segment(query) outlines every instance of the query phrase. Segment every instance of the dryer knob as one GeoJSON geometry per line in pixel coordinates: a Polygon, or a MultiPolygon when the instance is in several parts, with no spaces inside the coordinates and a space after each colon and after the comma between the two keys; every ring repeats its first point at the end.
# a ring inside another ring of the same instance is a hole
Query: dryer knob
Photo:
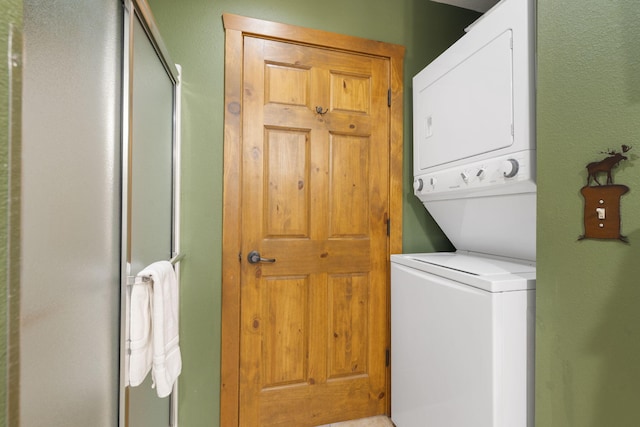
{"type": "Polygon", "coordinates": [[[503,172],[503,176],[506,178],[511,178],[516,176],[519,170],[519,164],[517,160],[515,159],[507,159],[507,160],[503,162],[502,168],[503,172]]]}
{"type": "Polygon", "coordinates": [[[418,192],[422,191],[424,184],[423,180],[421,178],[414,180],[413,186],[415,191],[418,192]]]}

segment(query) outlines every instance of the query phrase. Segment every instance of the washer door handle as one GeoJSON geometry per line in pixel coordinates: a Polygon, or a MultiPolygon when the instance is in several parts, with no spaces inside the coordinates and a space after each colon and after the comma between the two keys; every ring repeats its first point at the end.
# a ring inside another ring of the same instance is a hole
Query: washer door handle
{"type": "Polygon", "coordinates": [[[262,258],[259,252],[254,250],[249,253],[247,257],[248,261],[252,264],[261,263],[272,263],[276,262],[276,258],[262,258]]]}

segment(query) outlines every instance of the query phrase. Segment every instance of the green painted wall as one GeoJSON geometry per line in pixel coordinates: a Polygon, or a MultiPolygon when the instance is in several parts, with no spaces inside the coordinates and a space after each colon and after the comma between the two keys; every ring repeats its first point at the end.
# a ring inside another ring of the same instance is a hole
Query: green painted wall
{"type": "Polygon", "coordinates": [[[538,0],[538,234],[536,424],[542,427],[632,427],[640,424],[640,118],[640,6],[636,0],[538,0]],[[583,200],[579,190],[586,182],[585,164],[603,157],[601,151],[620,148],[621,144],[633,145],[628,161],[615,171],[615,183],[628,185],[632,190],[622,197],[622,232],[629,237],[630,245],[617,241],[575,240],[583,233],[582,220],[583,200]]]}
{"type": "MultiPolygon", "coordinates": [[[[405,74],[405,146],[411,147],[411,77],[460,36],[464,27],[474,20],[478,14],[424,0],[326,0],[320,3],[313,0],[193,0],[186,2],[167,0],[150,0],[150,4],[173,60],[183,66],[183,247],[187,256],[182,265],[183,278],[181,330],[181,346],[183,353],[183,373],[180,380],[180,425],[191,427],[217,425],[219,415],[220,359],[221,229],[222,178],[224,33],[221,16],[225,12],[324,30],[404,45],[406,49],[405,74]]],[[[411,194],[411,153],[408,149],[405,154],[405,180],[406,190],[404,218],[404,251],[429,251],[450,249],[449,243],[411,194]]]]}
{"type": "MultiPolygon", "coordinates": [[[[1,167],[0,182],[0,231],[0,272],[2,283],[6,283],[7,271],[7,260],[8,204],[8,166],[8,140],[8,132],[3,131],[8,128],[9,115],[8,100],[9,96],[8,81],[8,69],[6,61],[0,61],[0,128],[2,132],[0,136],[0,163],[1,167]]],[[[7,368],[7,290],[5,285],[0,294],[0,415],[0,427],[4,427],[6,423],[6,402],[7,394],[6,390],[7,368]]],[[[2,48],[3,58],[6,58],[8,34],[8,16],[3,13],[0,19],[0,41],[2,48]]]]}
{"type": "Polygon", "coordinates": [[[9,340],[14,338],[8,330],[9,318],[15,315],[17,298],[8,299],[11,290],[15,290],[17,283],[15,276],[15,265],[9,265],[10,255],[16,253],[15,238],[19,230],[9,230],[9,220],[15,221],[19,208],[19,201],[16,191],[19,180],[19,167],[12,167],[10,158],[15,159],[15,149],[19,147],[20,137],[19,125],[20,109],[21,67],[9,68],[8,52],[20,52],[15,46],[20,46],[22,27],[22,0],[3,0],[0,4],[0,50],[2,57],[0,64],[0,408],[0,427],[12,425],[8,418],[9,414],[8,386],[9,380],[15,374],[15,370],[9,375],[9,362],[15,358],[15,352],[10,352],[7,345],[9,340]],[[10,153],[10,129],[13,134],[11,144],[14,150],[10,153]],[[13,199],[9,204],[10,194],[13,199]],[[13,246],[8,245],[11,240],[13,246]]]}

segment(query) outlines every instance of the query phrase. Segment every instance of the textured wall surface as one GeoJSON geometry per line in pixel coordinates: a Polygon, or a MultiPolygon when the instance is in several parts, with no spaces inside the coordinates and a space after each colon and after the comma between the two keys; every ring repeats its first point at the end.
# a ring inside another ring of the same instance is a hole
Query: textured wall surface
{"type": "Polygon", "coordinates": [[[9,225],[18,223],[19,207],[19,166],[14,161],[19,158],[20,136],[20,99],[22,60],[21,54],[22,38],[22,0],[7,0],[2,2],[0,17],[0,51],[3,59],[0,63],[0,243],[0,283],[5,285],[0,287],[0,427],[14,425],[13,420],[9,420],[10,413],[9,408],[14,406],[8,399],[8,392],[12,387],[17,369],[8,370],[11,363],[15,362],[16,350],[8,348],[8,343],[15,340],[17,329],[12,333],[8,329],[11,318],[16,316],[18,303],[17,293],[17,262],[15,258],[19,248],[17,241],[19,234],[19,227],[12,229],[9,225]],[[13,291],[14,297],[8,298],[13,291]],[[12,62],[7,59],[11,56],[12,62]]]}
{"type": "Polygon", "coordinates": [[[640,415],[640,280],[640,102],[640,9],[636,0],[601,1],[597,0],[538,0],[538,232],[537,331],[537,426],[566,427],[636,426],[640,415]],[[629,245],[615,240],[576,240],[582,233],[583,200],[579,190],[587,181],[585,165],[605,156],[600,152],[620,148],[623,143],[634,147],[626,155],[630,158],[613,171],[615,183],[628,185],[632,191],[621,197],[622,233],[629,237],[629,245]]]}

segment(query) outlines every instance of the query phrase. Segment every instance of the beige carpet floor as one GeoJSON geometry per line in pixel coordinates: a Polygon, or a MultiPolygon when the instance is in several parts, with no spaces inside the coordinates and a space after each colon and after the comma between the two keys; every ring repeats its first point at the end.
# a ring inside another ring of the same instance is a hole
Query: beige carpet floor
{"type": "Polygon", "coordinates": [[[326,425],[317,427],[393,427],[393,425],[389,418],[385,416],[376,416],[372,417],[363,419],[348,421],[326,425]]]}

